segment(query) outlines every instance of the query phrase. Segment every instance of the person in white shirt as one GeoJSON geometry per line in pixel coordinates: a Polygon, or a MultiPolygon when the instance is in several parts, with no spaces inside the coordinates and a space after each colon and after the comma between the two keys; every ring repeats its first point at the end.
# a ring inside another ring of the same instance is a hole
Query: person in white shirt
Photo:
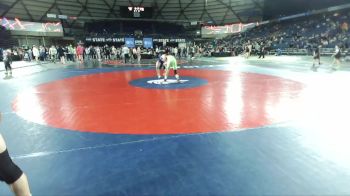
{"type": "Polygon", "coordinates": [[[39,58],[38,60],[40,54],[39,51],[39,50],[34,44],[33,46],[33,50],[32,48],[33,55],[36,61],[38,62],[39,58]]]}
{"type": "Polygon", "coordinates": [[[178,48],[176,46],[173,51],[175,57],[177,58],[178,56],[177,57],[178,53],[178,48]]]}
{"type": "Polygon", "coordinates": [[[98,61],[101,61],[101,50],[99,46],[95,47],[95,48],[98,61]]]}
{"type": "Polygon", "coordinates": [[[129,57],[129,48],[124,45],[122,48],[122,58],[124,59],[124,63],[126,64],[129,57]]]}
{"type": "Polygon", "coordinates": [[[141,51],[140,47],[138,47],[136,52],[137,56],[137,60],[139,64],[141,60],[141,51]]]}
{"type": "Polygon", "coordinates": [[[116,60],[117,52],[117,48],[116,50],[115,46],[112,46],[111,51],[111,55],[113,60],[116,60]]]}
{"type": "Polygon", "coordinates": [[[132,55],[132,60],[131,58],[133,64],[134,62],[134,60],[137,59],[137,52],[136,48],[134,48],[131,50],[132,54],[131,57],[132,55]]]}
{"type": "Polygon", "coordinates": [[[57,55],[57,50],[55,46],[53,45],[52,45],[49,50],[49,55],[52,62],[56,63],[57,55]]]}
{"type": "Polygon", "coordinates": [[[84,51],[85,55],[85,59],[90,60],[90,50],[91,46],[85,48],[85,53],[84,51]]]}

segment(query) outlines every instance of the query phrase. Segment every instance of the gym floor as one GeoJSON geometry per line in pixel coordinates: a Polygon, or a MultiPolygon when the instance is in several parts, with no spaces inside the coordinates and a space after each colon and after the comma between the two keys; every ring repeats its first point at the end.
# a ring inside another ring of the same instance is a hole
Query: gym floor
{"type": "MultiPolygon", "coordinates": [[[[330,72],[331,59],[323,56],[321,66],[318,72],[311,71],[312,57],[287,56],[275,57],[269,56],[264,59],[235,57],[225,58],[199,58],[192,61],[180,60],[180,84],[171,78],[165,83],[157,79],[153,61],[146,60],[139,64],[124,65],[119,61],[104,62],[90,61],[83,65],[75,64],[34,64],[16,63],[12,78],[0,79],[0,109],[4,117],[0,128],[12,158],[27,174],[33,195],[236,195],[350,195],[350,126],[348,122],[350,110],[350,66],[345,61],[339,71],[330,72]]],[[[5,183],[0,188],[0,195],[12,195],[5,183]]]]}

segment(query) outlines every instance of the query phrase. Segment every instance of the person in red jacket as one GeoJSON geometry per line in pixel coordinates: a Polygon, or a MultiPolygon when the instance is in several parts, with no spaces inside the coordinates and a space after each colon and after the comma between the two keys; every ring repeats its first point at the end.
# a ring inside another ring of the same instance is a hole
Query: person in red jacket
{"type": "Polygon", "coordinates": [[[79,63],[83,63],[83,58],[84,50],[85,50],[83,46],[80,44],[79,44],[76,49],[76,53],[79,61],[81,62],[79,63]]]}

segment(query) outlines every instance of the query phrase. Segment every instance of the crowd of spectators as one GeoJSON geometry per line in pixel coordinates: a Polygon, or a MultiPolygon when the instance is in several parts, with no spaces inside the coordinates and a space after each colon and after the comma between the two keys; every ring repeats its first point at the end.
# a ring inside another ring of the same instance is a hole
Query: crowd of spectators
{"type": "Polygon", "coordinates": [[[85,33],[85,37],[116,37],[121,36],[119,37],[134,36],[150,36],[154,38],[194,38],[190,35],[185,30],[184,26],[172,23],[148,21],[118,21],[102,22],[98,22],[90,23],[86,24],[85,33]]]}
{"type": "Polygon", "coordinates": [[[107,45],[103,46],[95,46],[89,45],[84,50],[84,59],[96,59],[100,61],[107,60],[125,60],[125,54],[129,57],[128,60],[132,62],[140,61],[141,56],[146,56],[150,59],[154,58],[158,58],[160,54],[165,53],[166,51],[173,55],[177,58],[181,58],[192,57],[196,54],[200,52],[199,47],[191,46],[183,47],[159,46],[157,45],[153,48],[145,48],[141,47],[128,48],[124,45],[119,47],[111,46],[107,45]]]}
{"type": "MultiPolygon", "coordinates": [[[[181,47],[175,46],[171,47],[155,46],[149,49],[143,48],[129,48],[129,57],[137,56],[138,53],[150,56],[155,59],[161,51],[167,50],[178,57],[211,56],[215,53],[227,53],[232,56],[249,53],[250,54],[261,54],[269,51],[273,51],[277,54],[281,54],[281,51],[289,48],[298,49],[303,49],[311,52],[315,48],[335,48],[336,45],[346,52],[349,47],[349,41],[350,32],[348,26],[350,22],[350,10],[344,12],[323,14],[303,17],[291,20],[280,21],[276,21],[261,25],[242,33],[231,35],[225,38],[206,41],[186,43],[188,45],[181,47]]],[[[16,57],[15,60],[37,61],[60,60],[63,64],[67,61],[75,61],[77,58],[77,46],[68,45],[66,46],[53,46],[49,47],[39,46],[33,46],[29,48],[12,48],[12,54],[16,57]]],[[[99,46],[97,45],[84,45],[83,57],[92,59],[105,60],[122,59],[122,46],[110,45],[99,46]]]]}
{"type": "Polygon", "coordinates": [[[311,50],[316,47],[329,48],[333,48],[337,45],[344,50],[349,49],[349,38],[350,34],[348,26],[350,22],[350,11],[310,16],[291,20],[272,22],[268,24],[258,26],[246,32],[229,36],[223,39],[220,39],[203,43],[204,51],[218,52],[227,51],[231,51],[234,56],[245,51],[247,46],[251,46],[256,53],[263,47],[268,51],[280,51],[289,48],[311,50]]]}
{"type": "MultiPolygon", "coordinates": [[[[94,59],[99,61],[118,60],[124,60],[125,54],[125,45],[120,46],[110,45],[91,45],[77,44],[76,46],[72,45],[62,46],[57,46],[53,45],[50,47],[38,46],[34,45],[28,48],[21,48],[19,47],[10,49],[12,57],[15,61],[20,61],[22,60],[30,62],[35,62],[42,63],[40,62],[50,61],[55,63],[58,62],[65,64],[68,62],[74,62],[84,60],[90,60],[94,59]],[[78,57],[81,56],[81,59],[78,57]]],[[[167,51],[171,54],[178,58],[182,58],[193,57],[197,55],[202,55],[203,49],[197,45],[188,45],[187,47],[167,46],[159,46],[157,45],[152,48],[145,48],[141,47],[127,48],[128,61],[132,63],[140,62],[141,57],[151,59],[158,58],[159,56],[167,51]]],[[[2,53],[0,48],[1,55],[2,53]]]]}

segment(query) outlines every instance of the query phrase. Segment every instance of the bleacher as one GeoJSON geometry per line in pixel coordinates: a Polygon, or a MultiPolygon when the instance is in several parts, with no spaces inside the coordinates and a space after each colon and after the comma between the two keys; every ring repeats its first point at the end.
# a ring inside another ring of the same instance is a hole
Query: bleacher
{"type": "MultiPolygon", "coordinates": [[[[341,46],[343,53],[347,54],[350,43],[350,32],[348,26],[350,23],[350,10],[348,9],[340,12],[326,13],[298,18],[290,20],[280,21],[276,20],[267,24],[258,26],[244,33],[229,36],[220,41],[216,41],[215,47],[238,48],[243,48],[250,42],[253,46],[253,51],[257,44],[263,44],[268,51],[273,54],[279,51],[283,54],[290,55],[310,55],[315,47],[321,47],[321,55],[330,55],[334,53],[334,49],[336,45],[341,46]]],[[[243,49],[238,50],[243,52],[243,49]]]]}
{"type": "Polygon", "coordinates": [[[136,31],[141,31],[143,35],[148,35],[160,37],[162,36],[171,37],[179,37],[186,34],[185,28],[181,25],[170,23],[161,22],[147,21],[112,21],[106,22],[98,21],[100,22],[86,23],[85,30],[87,36],[92,34],[97,35],[121,35],[126,36],[130,35],[133,36],[136,31]]]}

